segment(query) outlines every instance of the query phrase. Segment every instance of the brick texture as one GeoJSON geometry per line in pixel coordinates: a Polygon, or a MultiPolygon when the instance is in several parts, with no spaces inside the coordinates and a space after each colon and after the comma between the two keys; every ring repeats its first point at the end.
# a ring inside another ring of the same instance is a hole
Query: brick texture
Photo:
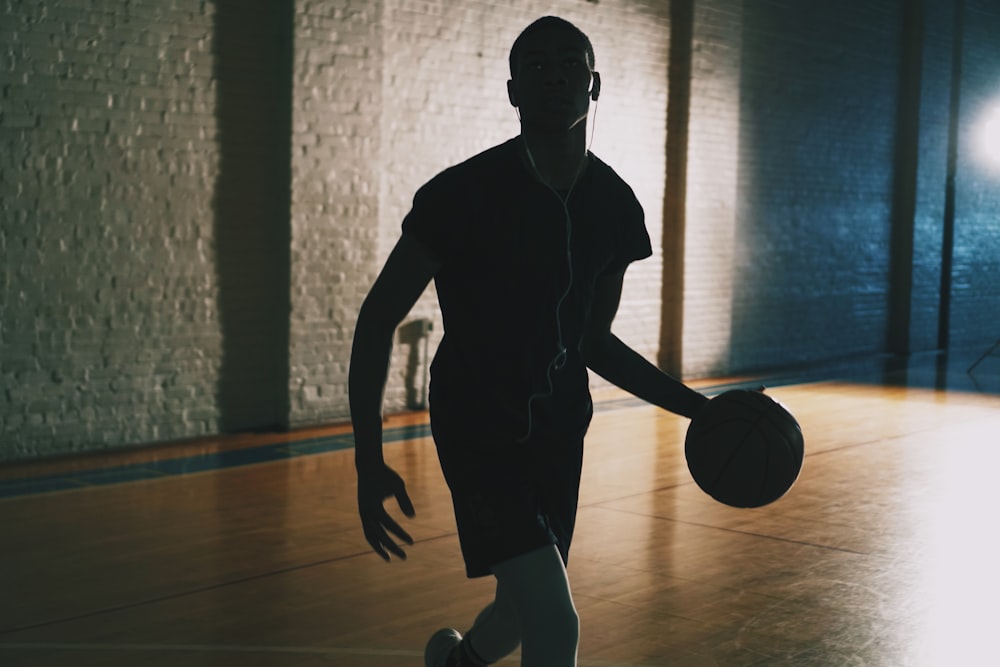
{"type": "Polygon", "coordinates": [[[926,2],[925,31],[921,64],[920,121],[916,206],[914,221],[913,288],[910,334],[910,346],[913,351],[933,350],[938,346],[941,298],[943,237],[946,211],[945,186],[948,176],[948,150],[952,76],[952,50],[955,34],[953,2],[926,2]]]}
{"type": "Polygon", "coordinates": [[[964,38],[962,55],[961,100],[959,123],[959,148],[956,172],[954,269],[951,289],[950,339],[954,346],[986,345],[1000,337],[1000,215],[1000,170],[980,159],[981,127],[985,114],[1000,105],[1000,88],[997,84],[997,65],[1000,60],[1000,41],[996,38],[1000,29],[1000,7],[992,0],[967,0],[963,25],[964,38]]]}
{"type": "Polygon", "coordinates": [[[354,321],[363,299],[379,267],[379,187],[382,99],[382,3],[344,1],[299,3],[296,8],[295,50],[293,72],[292,171],[291,312],[289,359],[290,425],[347,419],[347,374],[354,321]]]}
{"type": "Polygon", "coordinates": [[[212,5],[199,2],[5,2],[1,24],[3,57],[0,66],[0,200],[3,283],[0,330],[0,459],[58,454],[211,433],[219,429],[215,392],[221,349],[213,255],[212,184],[218,174],[212,52],[212,5]]]}
{"type": "Polygon", "coordinates": [[[685,376],[749,371],[878,351],[885,344],[889,224],[895,108],[893,96],[882,92],[896,89],[898,47],[893,3],[858,2],[823,5],[788,2],[759,2],[739,15],[731,11],[699,12],[706,18],[695,26],[696,52],[709,59],[694,76],[707,80],[693,91],[692,117],[705,116],[704,129],[693,133],[690,164],[685,327],[685,376]],[[726,32],[729,22],[735,22],[740,42],[726,32]],[[850,331],[850,335],[830,335],[834,331],[850,331]]]}
{"type": "Polygon", "coordinates": [[[742,11],[738,3],[695,3],[692,29],[691,82],[686,175],[682,333],[682,350],[680,368],[670,369],[684,377],[711,375],[727,367],[729,350],[733,340],[733,287],[735,240],[739,213],[736,209],[739,171],[741,106],[742,11]]]}

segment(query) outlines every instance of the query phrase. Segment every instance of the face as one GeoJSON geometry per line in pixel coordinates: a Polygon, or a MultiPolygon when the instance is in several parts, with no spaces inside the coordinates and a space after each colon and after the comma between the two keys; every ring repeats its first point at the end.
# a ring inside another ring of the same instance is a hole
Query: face
{"type": "Polygon", "coordinates": [[[508,84],[512,100],[519,109],[522,124],[546,131],[567,131],[586,119],[589,106],[592,75],[585,46],[578,36],[567,30],[552,29],[535,32],[526,37],[519,55],[514,77],[508,84]]]}

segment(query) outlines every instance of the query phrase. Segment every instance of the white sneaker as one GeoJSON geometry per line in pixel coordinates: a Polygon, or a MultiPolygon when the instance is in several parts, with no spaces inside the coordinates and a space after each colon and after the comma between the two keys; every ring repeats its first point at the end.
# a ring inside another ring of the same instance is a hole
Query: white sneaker
{"type": "Polygon", "coordinates": [[[444,628],[434,633],[429,640],[426,646],[424,654],[425,667],[448,667],[448,659],[453,649],[460,644],[462,636],[459,632],[451,628],[444,628]]]}

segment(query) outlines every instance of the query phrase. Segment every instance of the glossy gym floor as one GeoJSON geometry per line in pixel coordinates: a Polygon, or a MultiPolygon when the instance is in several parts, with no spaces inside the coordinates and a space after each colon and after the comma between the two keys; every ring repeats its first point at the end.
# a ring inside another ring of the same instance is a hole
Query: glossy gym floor
{"type": "MultiPolygon", "coordinates": [[[[711,395],[742,382],[762,382],[798,418],[806,438],[806,459],[799,481],[786,496],[768,507],[745,511],[719,505],[699,490],[687,473],[682,448],[687,421],[618,394],[601,393],[588,441],[577,533],[569,568],[582,628],[580,666],[977,666],[1000,664],[996,641],[1000,587],[1000,541],[996,519],[1000,490],[1000,350],[984,357],[971,373],[966,371],[983,350],[908,359],[905,363],[874,359],[783,375],[691,383],[711,395]]],[[[386,458],[405,478],[418,515],[406,525],[417,541],[405,562],[384,563],[366,548],[356,517],[350,429],[343,425],[288,434],[231,436],[116,454],[0,467],[0,666],[98,666],[420,667],[424,643],[434,629],[450,625],[464,630],[492,594],[489,580],[465,580],[449,500],[422,412],[389,419],[386,458]]]]}

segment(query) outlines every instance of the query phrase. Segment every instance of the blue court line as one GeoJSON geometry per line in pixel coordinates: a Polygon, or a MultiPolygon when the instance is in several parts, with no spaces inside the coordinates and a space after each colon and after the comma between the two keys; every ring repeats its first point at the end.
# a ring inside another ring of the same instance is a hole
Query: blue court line
{"type": "MultiPolygon", "coordinates": [[[[353,434],[344,434],[290,442],[284,442],[227,451],[125,465],[108,468],[68,472],[55,475],[21,479],[0,480],[0,499],[13,497],[154,479],[282,460],[352,448],[354,444],[353,434]]],[[[423,424],[387,429],[383,435],[384,442],[389,443],[430,437],[430,425],[423,424]]]]}
{"type": "MultiPolygon", "coordinates": [[[[353,434],[348,433],[297,441],[276,443],[254,447],[104,468],[68,472],[54,475],[18,479],[0,480],[0,499],[162,478],[283,460],[354,448],[353,434]]],[[[386,429],[383,434],[384,444],[431,437],[431,429],[429,423],[386,429]]],[[[626,397],[595,403],[595,412],[604,412],[625,408],[647,406],[647,403],[637,398],[626,397]]],[[[699,390],[710,396],[728,389],[761,385],[759,381],[716,385],[699,390]]],[[[798,378],[768,378],[767,386],[777,386],[802,380],[798,378]]]]}

